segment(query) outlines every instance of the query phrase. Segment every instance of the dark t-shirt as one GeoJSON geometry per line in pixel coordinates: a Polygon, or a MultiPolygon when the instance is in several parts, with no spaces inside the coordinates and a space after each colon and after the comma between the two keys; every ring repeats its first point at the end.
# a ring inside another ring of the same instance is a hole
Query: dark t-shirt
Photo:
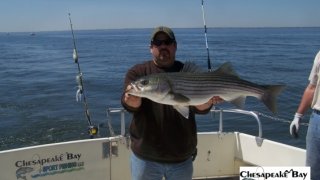
{"type": "MultiPolygon", "coordinates": [[[[190,158],[196,149],[197,141],[197,131],[195,119],[195,113],[207,113],[210,109],[201,112],[191,106],[188,120],[185,118],[170,105],[166,105],[157,103],[145,98],[142,98],[142,103],[140,107],[136,109],[128,107],[123,101],[124,94],[123,92],[122,100],[122,104],[128,111],[133,113],[133,118],[130,126],[131,148],[136,155],[144,159],[161,162],[180,162],[190,158]]],[[[167,72],[179,72],[183,67],[183,63],[176,61],[172,67],[168,68],[159,68],[151,61],[144,62],[146,63],[136,65],[129,70],[126,75],[124,87],[124,91],[126,89],[127,85],[141,77],[145,76],[149,74],[167,72]]]]}

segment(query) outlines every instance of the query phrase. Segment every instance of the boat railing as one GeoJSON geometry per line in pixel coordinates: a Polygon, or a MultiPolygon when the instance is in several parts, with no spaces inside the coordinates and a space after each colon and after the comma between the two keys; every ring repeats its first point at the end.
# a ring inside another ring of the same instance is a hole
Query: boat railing
{"type": "Polygon", "coordinates": [[[125,115],[127,111],[123,108],[107,108],[106,112],[107,116],[107,123],[109,128],[110,134],[111,136],[115,136],[115,135],[112,125],[112,118],[111,114],[120,113],[121,129],[120,134],[123,136],[127,135],[126,134],[126,128],[125,115]]]}
{"type": "Polygon", "coordinates": [[[252,117],[257,121],[258,125],[258,137],[262,138],[262,125],[260,120],[259,115],[258,113],[254,111],[250,111],[239,109],[227,109],[213,108],[209,111],[212,113],[219,113],[219,132],[223,133],[223,117],[224,113],[231,113],[247,115],[252,117]]]}
{"type": "MultiPolygon", "coordinates": [[[[224,119],[223,117],[224,113],[232,113],[246,115],[253,117],[257,122],[258,124],[258,137],[261,138],[262,138],[262,127],[261,122],[259,116],[257,112],[244,110],[238,109],[225,109],[215,108],[215,107],[210,110],[211,115],[213,113],[219,113],[219,132],[222,133],[223,131],[223,123],[224,119]]],[[[107,114],[107,121],[109,128],[109,129],[111,136],[114,136],[115,135],[114,131],[112,127],[112,115],[110,114],[119,113],[120,113],[121,129],[121,135],[124,136],[126,135],[126,128],[125,115],[127,111],[123,108],[107,108],[106,112],[107,114]]]]}

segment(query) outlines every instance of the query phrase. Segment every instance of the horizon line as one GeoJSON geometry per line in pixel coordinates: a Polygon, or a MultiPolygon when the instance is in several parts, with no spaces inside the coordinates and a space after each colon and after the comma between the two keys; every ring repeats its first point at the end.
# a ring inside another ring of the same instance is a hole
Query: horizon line
{"type": "MultiPolygon", "coordinates": [[[[320,28],[320,26],[261,26],[253,27],[255,26],[241,27],[232,26],[224,27],[216,27],[210,26],[212,27],[207,27],[207,29],[249,29],[276,28],[274,29],[279,28],[320,28]]],[[[128,30],[133,29],[131,30],[138,29],[152,29],[156,27],[139,27],[141,28],[136,27],[128,28],[124,27],[122,28],[99,28],[95,29],[91,28],[78,29],[74,29],[74,31],[90,31],[109,30],[128,30]]],[[[70,31],[70,29],[62,29],[60,30],[46,30],[28,31],[1,31],[0,29],[0,33],[28,33],[47,32],[57,32],[70,31]]],[[[172,29],[202,29],[205,27],[169,27],[172,29]]]]}

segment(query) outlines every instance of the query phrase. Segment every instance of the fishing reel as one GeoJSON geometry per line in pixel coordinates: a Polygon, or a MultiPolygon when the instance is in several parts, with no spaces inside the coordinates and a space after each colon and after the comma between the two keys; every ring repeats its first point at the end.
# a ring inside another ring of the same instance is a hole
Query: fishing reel
{"type": "Polygon", "coordinates": [[[96,136],[98,133],[98,127],[94,125],[90,125],[89,127],[88,125],[88,132],[91,137],[96,136]]]}

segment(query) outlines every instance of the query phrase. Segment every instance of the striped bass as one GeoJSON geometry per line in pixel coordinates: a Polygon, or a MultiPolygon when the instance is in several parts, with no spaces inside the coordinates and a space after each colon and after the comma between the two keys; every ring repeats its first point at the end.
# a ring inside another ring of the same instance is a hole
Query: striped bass
{"type": "Polygon", "coordinates": [[[241,79],[234,71],[230,63],[226,63],[213,72],[207,72],[202,70],[193,63],[189,62],[186,62],[183,68],[180,72],[162,73],[153,74],[142,77],[131,83],[132,88],[127,92],[131,95],[147,98],[155,102],[163,104],[171,105],[181,114],[188,119],[189,111],[189,106],[194,106],[203,104],[209,101],[214,96],[218,96],[224,100],[233,104],[240,108],[243,108],[247,96],[251,96],[256,98],[263,102],[266,106],[270,110],[274,113],[276,112],[276,96],[282,91],[285,86],[283,85],[260,85],[241,79]]]}

